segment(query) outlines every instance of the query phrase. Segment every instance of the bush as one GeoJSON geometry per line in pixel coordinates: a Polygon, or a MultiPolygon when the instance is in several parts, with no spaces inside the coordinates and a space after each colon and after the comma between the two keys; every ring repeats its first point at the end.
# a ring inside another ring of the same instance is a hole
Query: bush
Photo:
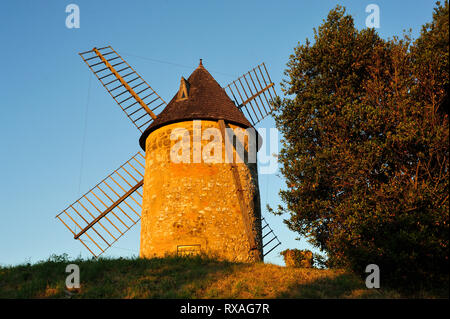
{"type": "Polygon", "coordinates": [[[286,225],[329,256],[329,266],[350,268],[365,277],[365,267],[371,263],[379,265],[384,283],[407,288],[411,290],[426,284],[448,281],[449,223],[449,125],[448,112],[449,62],[449,6],[447,1],[442,5],[437,3],[432,22],[423,27],[420,37],[412,42],[407,35],[402,39],[383,40],[374,29],[357,30],[350,15],[341,7],[332,10],[325,21],[314,33],[314,44],[308,41],[296,47],[288,62],[285,73],[287,77],[282,84],[286,97],[275,101],[275,121],[283,137],[279,158],[282,173],[288,185],[279,193],[285,206],[280,206],[277,214],[289,214],[286,225]]]}

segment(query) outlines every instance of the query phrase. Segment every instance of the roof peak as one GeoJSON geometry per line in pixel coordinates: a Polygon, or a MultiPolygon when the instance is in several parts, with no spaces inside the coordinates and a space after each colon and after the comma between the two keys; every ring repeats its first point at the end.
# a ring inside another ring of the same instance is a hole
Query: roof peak
{"type": "Polygon", "coordinates": [[[224,120],[244,128],[251,127],[251,125],[240,110],[236,106],[224,90],[204,67],[201,59],[199,65],[192,73],[187,80],[181,78],[180,88],[172,99],[157,117],[144,132],[139,140],[141,146],[145,151],[145,143],[146,139],[151,132],[162,126],[177,122],[196,120],[224,120]]]}

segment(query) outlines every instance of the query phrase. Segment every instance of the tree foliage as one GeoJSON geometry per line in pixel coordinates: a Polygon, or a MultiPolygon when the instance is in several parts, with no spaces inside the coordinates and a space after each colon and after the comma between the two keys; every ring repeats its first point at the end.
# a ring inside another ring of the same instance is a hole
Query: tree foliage
{"type": "Polygon", "coordinates": [[[278,214],[289,214],[286,224],[328,255],[330,265],[350,267],[363,275],[366,265],[373,263],[379,265],[384,279],[394,284],[433,282],[448,278],[449,198],[449,161],[448,84],[448,57],[449,49],[448,0],[443,5],[437,3],[432,22],[424,26],[418,39],[414,42],[407,36],[384,40],[372,29],[356,30],[352,18],[338,5],[315,31],[313,44],[307,39],[305,44],[298,45],[290,57],[282,86],[286,98],[276,100],[276,123],[283,136],[282,145],[279,158],[287,185],[280,195],[285,205],[279,207],[278,214]]]}

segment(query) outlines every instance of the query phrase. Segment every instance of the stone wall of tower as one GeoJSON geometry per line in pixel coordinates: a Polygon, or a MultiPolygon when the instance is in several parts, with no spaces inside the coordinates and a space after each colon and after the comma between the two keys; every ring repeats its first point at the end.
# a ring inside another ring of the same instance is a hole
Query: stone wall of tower
{"type": "MultiPolygon", "coordinates": [[[[170,139],[171,131],[176,128],[183,128],[189,130],[192,146],[193,130],[193,121],[186,121],[165,126],[153,131],[146,140],[146,156],[141,226],[140,256],[147,258],[169,254],[176,254],[179,246],[190,245],[199,245],[202,252],[227,260],[249,262],[262,260],[261,212],[256,163],[237,163],[240,180],[243,190],[245,204],[248,208],[250,224],[258,249],[251,251],[238,199],[237,191],[229,163],[192,163],[192,153],[190,163],[173,163],[170,158],[170,151],[176,142],[170,139]]],[[[219,122],[202,120],[201,125],[202,130],[213,127],[219,129],[219,122]]],[[[201,141],[202,148],[210,141],[201,141]]],[[[224,141],[221,149],[225,152],[224,141]]],[[[231,124],[230,128],[237,128],[231,124]]]]}

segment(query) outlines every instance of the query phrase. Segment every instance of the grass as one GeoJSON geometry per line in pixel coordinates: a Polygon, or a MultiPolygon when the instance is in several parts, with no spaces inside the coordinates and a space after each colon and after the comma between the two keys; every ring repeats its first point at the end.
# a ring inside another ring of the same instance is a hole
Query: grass
{"type": "Polygon", "coordinates": [[[367,289],[362,279],[343,270],[327,270],[283,267],[264,263],[250,264],[221,261],[204,256],[188,257],[171,257],[147,259],[112,259],[84,260],[78,259],[69,261],[66,256],[53,256],[46,260],[32,265],[28,263],[16,266],[0,267],[0,298],[403,298],[407,297],[432,298],[448,298],[448,293],[430,292],[421,292],[406,296],[392,289],[367,289]],[[66,273],[65,268],[69,263],[77,264],[80,268],[80,276],[81,288],[68,291],[65,286],[66,273]]]}

